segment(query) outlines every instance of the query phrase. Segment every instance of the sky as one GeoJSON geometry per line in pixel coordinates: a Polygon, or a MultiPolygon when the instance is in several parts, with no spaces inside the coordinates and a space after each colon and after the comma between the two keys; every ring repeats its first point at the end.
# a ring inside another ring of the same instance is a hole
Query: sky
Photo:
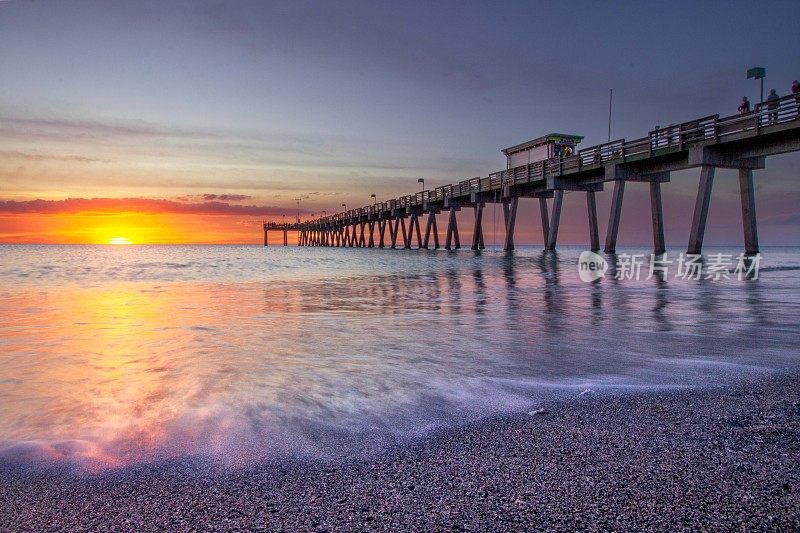
{"type": "MultiPolygon", "coordinates": [[[[758,84],[744,76],[750,66],[767,68],[766,88],[785,94],[800,72],[797,36],[800,2],[418,2],[19,1],[0,1],[0,242],[103,243],[117,237],[140,243],[260,243],[260,221],[296,217],[299,202],[301,218],[369,204],[373,192],[381,201],[418,191],[418,177],[430,188],[506,168],[500,149],[552,132],[584,135],[583,147],[607,141],[609,89],[613,87],[612,138],[639,138],[654,128],[716,113],[733,115],[743,94],[758,101],[758,84]]],[[[768,158],[767,169],[756,171],[757,211],[762,245],[800,245],[800,153],[768,158]]],[[[735,171],[717,172],[705,243],[730,245],[743,242],[735,171]]],[[[685,245],[700,171],[675,172],[663,189],[667,243],[685,245]]],[[[627,186],[619,244],[651,242],[647,185],[627,186]]],[[[576,193],[566,195],[559,241],[581,245],[588,240],[585,200],[576,193]]],[[[521,202],[516,237],[518,244],[542,243],[536,201],[521,202]]],[[[606,228],[611,186],[597,197],[601,232],[606,228]]],[[[503,233],[490,206],[486,240],[500,242],[503,233]]]]}

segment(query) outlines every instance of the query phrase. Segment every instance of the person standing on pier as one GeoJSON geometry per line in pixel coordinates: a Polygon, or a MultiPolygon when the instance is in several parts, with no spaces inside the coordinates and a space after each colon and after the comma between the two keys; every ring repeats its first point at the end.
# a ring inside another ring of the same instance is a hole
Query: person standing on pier
{"type": "Polygon", "coordinates": [[[797,106],[797,110],[799,116],[800,114],[800,83],[798,80],[794,80],[791,87],[791,91],[794,96],[797,106]]]}
{"type": "Polygon", "coordinates": [[[778,110],[778,102],[779,98],[780,98],[775,89],[771,89],[769,94],[767,98],[767,106],[769,110],[769,124],[777,123],[778,115],[777,108],[778,110]]]}
{"type": "Polygon", "coordinates": [[[746,114],[751,112],[751,107],[749,99],[745,96],[743,96],[742,99],[740,106],[739,104],[738,110],[739,114],[746,114]]]}

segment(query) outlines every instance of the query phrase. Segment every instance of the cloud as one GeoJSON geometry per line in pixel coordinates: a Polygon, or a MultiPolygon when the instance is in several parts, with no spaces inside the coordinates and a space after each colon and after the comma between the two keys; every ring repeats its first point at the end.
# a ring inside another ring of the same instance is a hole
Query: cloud
{"type": "Polygon", "coordinates": [[[102,139],[122,137],[147,138],[163,138],[168,137],[188,139],[216,139],[225,138],[222,133],[208,130],[174,127],[163,127],[139,120],[96,121],[55,118],[34,118],[5,115],[0,117],[0,130],[7,134],[49,138],[64,138],[73,139],[77,138],[102,139]]]}
{"type": "Polygon", "coordinates": [[[238,202],[251,199],[253,196],[238,194],[219,194],[208,193],[204,194],[196,194],[179,197],[178,200],[186,202],[192,202],[198,200],[209,201],[213,201],[215,200],[225,202],[238,202]]]}
{"type": "MultiPolygon", "coordinates": [[[[252,131],[228,128],[185,127],[125,119],[85,120],[61,117],[25,117],[6,113],[0,115],[0,137],[23,145],[40,147],[54,144],[66,152],[111,151],[116,163],[129,159],[160,164],[170,158],[186,161],[187,165],[220,165],[243,169],[251,168],[290,169],[315,169],[315,173],[334,170],[357,170],[380,175],[390,172],[406,172],[461,173],[472,161],[468,158],[450,158],[437,155],[420,160],[417,143],[411,142],[396,143],[393,154],[380,153],[383,143],[367,137],[342,135],[337,133],[313,134],[300,134],[283,131],[252,131]]],[[[85,163],[102,161],[85,156],[29,151],[0,151],[0,157],[13,157],[29,161],[72,161],[85,163]]]]}
{"type": "Polygon", "coordinates": [[[204,194],[203,199],[207,201],[215,200],[224,201],[241,201],[251,199],[252,197],[248,195],[234,194],[204,194]]]}
{"type": "MultiPolygon", "coordinates": [[[[219,200],[187,203],[173,200],[143,198],[70,198],[61,200],[0,200],[0,215],[33,214],[58,214],[134,212],[148,214],[229,215],[264,216],[279,215],[286,212],[285,207],[250,205],[237,205],[219,200]]],[[[243,195],[212,195],[216,196],[228,196],[250,198],[243,195]]]]}
{"type": "Polygon", "coordinates": [[[50,154],[36,153],[8,150],[0,150],[0,158],[19,159],[30,161],[63,161],[84,163],[107,162],[106,160],[75,154],[50,154]]]}

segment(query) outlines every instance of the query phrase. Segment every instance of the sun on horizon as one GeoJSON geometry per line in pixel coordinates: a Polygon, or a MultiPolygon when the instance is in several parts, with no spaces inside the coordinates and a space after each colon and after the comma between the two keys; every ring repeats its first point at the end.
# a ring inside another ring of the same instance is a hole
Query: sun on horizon
{"type": "Polygon", "coordinates": [[[128,245],[133,243],[128,239],[124,237],[113,237],[108,243],[108,244],[113,245],[128,245]]]}

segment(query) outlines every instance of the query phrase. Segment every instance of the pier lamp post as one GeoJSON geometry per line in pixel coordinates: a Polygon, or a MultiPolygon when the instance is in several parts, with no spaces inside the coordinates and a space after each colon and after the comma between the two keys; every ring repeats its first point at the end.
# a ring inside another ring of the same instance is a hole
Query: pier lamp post
{"type": "Polygon", "coordinates": [[[419,178],[417,182],[422,184],[422,190],[424,193],[425,187],[425,182],[424,178],[419,178]]]}
{"type": "Polygon", "coordinates": [[[764,67],[755,67],[747,70],[747,79],[755,79],[760,80],[760,103],[763,104],[764,100],[763,94],[764,90],[764,82],[763,80],[766,74],[766,71],[764,67]]]}
{"type": "Polygon", "coordinates": [[[283,219],[283,226],[286,227],[286,215],[284,214],[282,215],[283,219]]]}
{"type": "Polygon", "coordinates": [[[347,207],[345,203],[341,204],[342,207],[344,212],[348,211],[347,210],[347,207]]]}
{"type": "Polygon", "coordinates": [[[376,205],[377,203],[377,199],[376,194],[371,194],[370,197],[374,200],[374,204],[372,205],[376,205]]]}

